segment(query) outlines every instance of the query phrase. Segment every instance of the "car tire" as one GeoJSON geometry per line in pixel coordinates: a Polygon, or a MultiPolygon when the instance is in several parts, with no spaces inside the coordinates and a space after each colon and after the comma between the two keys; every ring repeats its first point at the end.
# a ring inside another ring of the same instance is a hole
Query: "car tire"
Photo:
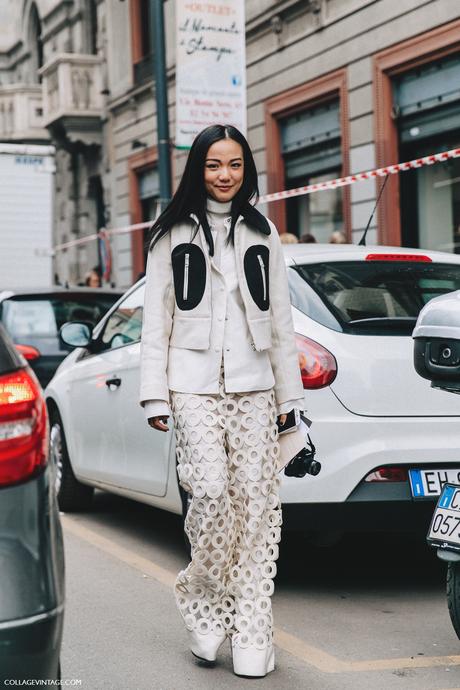
{"type": "Polygon", "coordinates": [[[94,488],[86,485],[78,481],[73,471],[69,457],[65,435],[61,418],[57,411],[53,411],[50,415],[50,456],[53,464],[56,492],[58,503],[60,510],[67,512],[74,512],[86,510],[90,508],[94,492],[94,488]]]}
{"type": "Polygon", "coordinates": [[[458,638],[460,639],[460,562],[449,562],[447,570],[447,596],[448,608],[452,624],[456,633],[458,638]]]}

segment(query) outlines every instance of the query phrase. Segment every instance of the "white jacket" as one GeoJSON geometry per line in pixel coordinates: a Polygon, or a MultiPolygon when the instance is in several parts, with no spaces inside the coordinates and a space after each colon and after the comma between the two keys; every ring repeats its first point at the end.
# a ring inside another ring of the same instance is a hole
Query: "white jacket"
{"type": "MultiPolygon", "coordinates": [[[[140,404],[153,400],[169,400],[169,390],[199,393],[218,393],[217,377],[212,374],[219,365],[223,350],[213,346],[221,342],[220,331],[226,306],[223,283],[212,279],[210,258],[202,227],[191,243],[196,223],[190,222],[175,226],[148,254],[146,272],[146,286],[141,344],[141,371],[140,404]]],[[[253,349],[261,353],[267,352],[272,366],[267,368],[265,386],[261,385],[260,374],[251,381],[251,370],[247,362],[241,361],[242,378],[235,380],[235,391],[265,389],[274,384],[276,399],[279,406],[290,401],[303,401],[303,390],[294,338],[286,271],[281,243],[275,226],[270,222],[270,235],[265,235],[253,229],[240,217],[235,228],[235,261],[239,285],[247,320],[247,331],[253,349]]],[[[240,346],[238,354],[243,361],[245,348],[240,346]]]]}

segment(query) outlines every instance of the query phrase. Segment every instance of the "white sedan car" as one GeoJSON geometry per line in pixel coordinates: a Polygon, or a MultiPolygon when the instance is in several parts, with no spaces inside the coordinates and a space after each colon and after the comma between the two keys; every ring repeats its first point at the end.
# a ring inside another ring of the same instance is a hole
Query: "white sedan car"
{"type": "MultiPolygon", "coordinates": [[[[460,397],[434,390],[414,371],[411,335],[420,309],[431,298],[460,288],[460,258],[454,254],[400,248],[301,244],[284,246],[291,293],[293,315],[308,414],[313,422],[311,433],[323,471],[316,477],[283,478],[281,489],[285,527],[315,532],[376,529],[397,530],[425,529],[433,503],[447,477],[460,476],[460,397]]],[[[128,290],[81,344],[66,358],[45,390],[50,417],[51,450],[55,461],[59,504],[63,511],[88,509],[95,487],[181,514],[188,504],[177,482],[174,430],[163,433],[149,427],[138,401],[140,341],[145,278],[128,290]]]]}

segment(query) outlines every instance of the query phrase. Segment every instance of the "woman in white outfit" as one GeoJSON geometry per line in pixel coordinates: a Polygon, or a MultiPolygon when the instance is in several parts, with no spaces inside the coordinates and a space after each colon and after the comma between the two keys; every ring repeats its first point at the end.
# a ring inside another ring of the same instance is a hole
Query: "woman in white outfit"
{"type": "Polygon", "coordinates": [[[285,264],[278,233],[274,225],[253,206],[258,194],[257,174],[251,150],[244,136],[235,127],[216,125],[205,129],[194,140],[177,193],[153,226],[146,265],[146,286],[141,347],[141,377],[140,400],[151,428],[167,432],[167,418],[172,413],[175,432],[178,476],[182,488],[192,496],[184,527],[191,545],[191,563],[177,575],[174,596],[189,635],[190,648],[195,656],[213,663],[225,638],[231,640],[234,673],[243,676],[263,676],[274,668],[271,601],[282,522],[277,465],[279,454],[277,419],[284,424],[285,414],[295,407],[304,410],[304,396],[294,336],[285,264]]]}

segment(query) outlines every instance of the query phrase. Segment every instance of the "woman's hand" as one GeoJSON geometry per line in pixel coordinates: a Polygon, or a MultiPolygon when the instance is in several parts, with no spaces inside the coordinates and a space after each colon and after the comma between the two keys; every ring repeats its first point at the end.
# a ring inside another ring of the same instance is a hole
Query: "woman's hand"
{"type": "Polygon", "coordinates": [[[168,416],[164,416],[160,416],[150,417],[148,420],[148,424],[153,428],[164,432],[168,431],[168,426],[167,424],[168,416]]]}
{"type": "Polygon", "coordinates": [[[281,426],[283,426],[285,423],[287,418],[287,414],[281,414],[283,415],[279,415],[278,419],[281,426]]]}

